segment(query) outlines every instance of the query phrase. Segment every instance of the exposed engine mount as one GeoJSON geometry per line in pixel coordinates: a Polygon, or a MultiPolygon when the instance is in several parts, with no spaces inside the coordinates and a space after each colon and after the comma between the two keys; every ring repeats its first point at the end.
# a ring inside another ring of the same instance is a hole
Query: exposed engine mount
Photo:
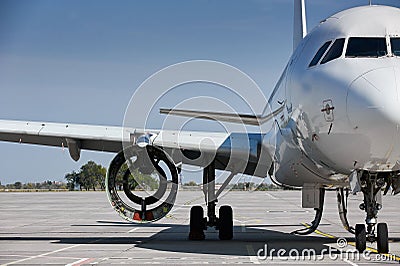
{"type": "Polygon", "coordinates": [[[132,146],[118,153],[112,161],[108,170],[106,180],[106,189],[109,201],[116,212],[124,219],[136,223],[144,223],[156,221],[166,216],[173,206],[176,198],[178,187],[178,171],[170,156],[160,148],[148,145],[142,148],[136,146],[132,146]],[[142,195],[138,195],[137,186],[141,187],[144,177],[153,180],[157,177],[158,181],[158,187],[152,195],[143,191],[138,192],[142,195]]]}

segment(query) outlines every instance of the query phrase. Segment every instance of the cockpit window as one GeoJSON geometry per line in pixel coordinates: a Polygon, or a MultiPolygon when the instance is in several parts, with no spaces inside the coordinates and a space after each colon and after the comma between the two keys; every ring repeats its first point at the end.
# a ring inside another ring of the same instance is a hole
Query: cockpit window
{"type": "Polygon", "coordinates": [[[320,48],[317,52],[312,60],[309,65],[309,67],[315,66],[319,61],[321,59],[325,52],[328,48],[331,43],[331,41],[328,41],[320,47],[320,48]]]}
{"type": "Polygon", "coordinates": [[[343,51],[343,50],[345,39],[343,38],[335,40],[335,41],[325,56],[321,62],[321,64],[324,64],[328,62],[338,58],[342,55],[343,51]]]}
{"type": "Polygon", "coordinates": [[[391,44],[392,50],[392,54],[396,56],[400,56],[400,38],[391,38],[391,44]]]}
{"type": "Polygon", "coordinates": [[[386,40],[385,38],[371,38],[357,37],[353,37],[349,39],[346,53],[346,57],[376,57],[374,58],[381,57],[387,55],[386,40]]]}

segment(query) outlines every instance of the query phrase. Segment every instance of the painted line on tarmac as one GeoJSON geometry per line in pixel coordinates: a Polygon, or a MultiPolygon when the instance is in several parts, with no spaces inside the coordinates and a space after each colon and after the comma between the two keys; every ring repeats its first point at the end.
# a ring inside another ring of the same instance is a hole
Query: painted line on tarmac
{"type": "Polygon", "coordinates": [[[242,232],[246,232],[246,225],[244,224],[241,225],[241,230],[242,232]]]}
{"type": "Polygon", "coordinates": [[[82,244],[78,244],[71,246],[63,248],[37,255],[28,257],[26,258],[0,265],[1,266],[11,265],[23,262],[37,258],[45,257],[45,256],[57,253],[63,251],[71,249],[77,247],[89,244],[92,244],[100,241],[103,239],[98,239],[88,243],[82,244]]]}
{"type": "Polygon", "coordinates": [[[182,204],[185,205],[187,205],[185,206],[189,205],[194,202],[200,199],[204,198],[204,196],[200,196],[191,200],[189,200],[182,204]]]}
{"type": "Polygon", "coordinates": [[[246,245],[246,246],[249,256],[248,255],[250,262],[252,262],[254,264],[261,264],[257,257],[255,252],[252,246],[250,245],[246,245]]]}
{"type": "Polygon", "coordinates": [[[266,195],[272,199],[277,200],[278,198],[267,192],[266,191],[266,195]]]}
{"type": "Polygon", "coordinates": [[[200,196],[200,197],[195,198],[187,201],[182,204],[181,206],[175,207],[171,210],[169,214],[170,216],[168,217],[168,215],[165,217],[175,219],[178,220],[176,217],[172,216],[174,212],[175,212],[180,209],[186,206],[188,206],[192,204],[194,202],[200,199],[204,198],[204,196],[200,196]]]}
{"type": "Polygon", "coordinates": [[[343,261],[353,266],[357,266],[359,265],[351,261],[346,258],[344,259],[343,260],[343,261]]]}
{"type": "Polygon", "coordinates": [[[102,263],[110,259],[109,257],[104,257],[106,258],[103,258],[98,261],[92,263],[92,265],[96,265],[100,263],[102,263]]]}
{"type": "Polygon", "coordinates": [[[44,257],[48,255],[60,252],[66,250],[70,249],[84,245],[85,244],[77,244],[75,245],[63,248],[49,252],[33,256],[22,259],[8,263],[2,265],[2,266],[15,264],[27,261],[32,259],[44,257]]]}
{"type": "Polygon", "coordinates": [[[132,233],[137,230],[141,228],[138,227],[136,227],[128,231],[128,233],[132,233]]]}
{"type": "Polygon", "coordinates": [[[69,264],[64,265],[67,266],[80,266],[80,265],[89,263],[94,260],[96,259],[93,258],[83,258],[81,259],[69,264]]]}
{"type": "MultiPolygon", "coordinates": [[[[379,253],[377,249],[367,246],[366,249],[367,250],[374,253],[374,254],[378,254],[383,255],[389,259],[392,259],[400,263],[400,257],[395,254],[389,253],[379,253]]],[[[324,236],[328,238],[339,238],[333,235],[322,232],[320,230],[316,230],[313,232],[319,235],[324,236]]],[[[356,247],[355,242],[348,242],[347,244],[352,246],[355,247],[356,247]]],[[[307,223],[300,223],[307,228],[308,228],[311,226],[307,223]]]]}
{"type": "MultiPolygon", "coordinates": [[[[322,236],[329,238],[337,238],[336,236],[326,233],[323,232],[319,230],[315,230],[314,233],[315,233],[322,236]]],[[[307,228],[308,228],[312,227],[307,223],[300,223],[307,228]]]]}

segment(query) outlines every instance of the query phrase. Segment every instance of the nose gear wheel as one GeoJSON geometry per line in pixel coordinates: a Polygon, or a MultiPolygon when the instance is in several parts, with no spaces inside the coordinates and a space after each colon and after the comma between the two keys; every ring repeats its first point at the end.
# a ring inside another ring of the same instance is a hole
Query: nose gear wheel
{"type": "Polygon", "coordinates": [[[365,171],[361,171],[358,173],[358,180],[364,197],[363,202],[360,206],[360,209],[365,211],[366,215],[366,226],[363,224],[357,224],[355,232],[356,247],[359,252],[363,252],[366,247],[366,242],[377,242],[377,249],[379,253],[389,253],[388,232],[387,223],[377,223],[378,213],[382,207],[381,198],[381,191],[385,184],[388,183],[387,176],[381,173],[373,173],[365,171]]]}

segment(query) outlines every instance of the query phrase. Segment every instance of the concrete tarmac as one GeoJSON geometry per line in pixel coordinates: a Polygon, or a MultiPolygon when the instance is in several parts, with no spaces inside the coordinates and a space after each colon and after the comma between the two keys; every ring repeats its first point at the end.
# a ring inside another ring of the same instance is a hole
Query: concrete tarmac
{"type": "MultiPolygon", "coordinates": [[[[383,196],[383,208],[379,214],[379,222],[388,222],[390,242],[390,255],[383,256],[376,253],[376,244],[367,244],[370,248],[365,254],[359,254],[355,252],[353,235],[344,230],[338,217],[335,192],[327,192],[323,218],[318,231],[308,236],[297,236],[289,233],[302,227],[314,219],[314,210],[301,208],[301,191],[271,191],[267,192],[231,191],[219,200],[218,205],[230,204],[234,209],[234,239],[230,241],[218,241],[218,231],[211,229],[206,230],[206,241],[188,241],[189,208],[194,205],[205,205],[201,191],[179,191],[176,205],[167,217],[153,224],[131,224],[121,219],[111,207],[104,192],[74,192],[0,193],[0,265],[21,264],[25,265],[40,264],[76,265],[115,264],[228,264],[313,264],[350,265],[399,263],[400,247],[400,227],[398,211],[400,204],[400,196],[383,196]]],[[[358,207],[363,196],[359,195],[349,197],[349,219],[351,224],[362,223],[366,217],[358,207]]]]}

